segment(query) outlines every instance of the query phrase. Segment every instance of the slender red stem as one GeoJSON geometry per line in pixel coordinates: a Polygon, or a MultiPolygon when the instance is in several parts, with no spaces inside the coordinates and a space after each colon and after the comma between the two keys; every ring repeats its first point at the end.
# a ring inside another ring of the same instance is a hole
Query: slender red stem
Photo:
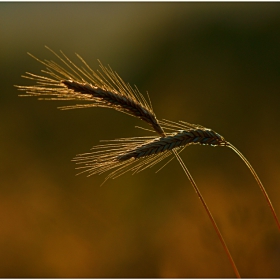
{"type": "Polygon", "coordinates": [[[235,147],[231,144],[229,143],[228,142],[226,146],[232,149],[243,161],[247,166],[251,172],[258,184],[268,204],[270,208],[277,225],[279,230],[280,230],[280,225],[279,220],[277,216],[273,206],[267,193],[264,187],[257,174],[249,162],[241,152],[235,147]]]}
{"type": "Polygon", "coordinates": [[[209,217],[220,240],[233,269],[235,274],[237,278],[241,278],[237,268],[234,261],[226,244],[218,227],[207,205],[195,182],[190,173],[185,165],[183,161],[175,149],[172,149],[173,152],[180,164],[191,183],[204,207],[209,217]]]}

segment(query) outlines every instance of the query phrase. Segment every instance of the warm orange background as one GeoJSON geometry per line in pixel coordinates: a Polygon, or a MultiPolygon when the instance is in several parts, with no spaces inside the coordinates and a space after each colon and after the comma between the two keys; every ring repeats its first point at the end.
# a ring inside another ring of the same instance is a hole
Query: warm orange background
{"type": "MultiPolygon", "coordinates": [[[[0,277],[235,277],[232,269],[200,202],[178,163],[174,162],[155,175],[156,167],[135,175],[127,174],[100,187],[105,176],[75,176],[74,164],[70,160],[78,153],[86,152],[102,139],[147,135],[144,131],[135,130],[134,125],[144,125],[138,120],[109,109],[90,109],[67,111],[59,111],[55,107],[71,103],[39,101],[35,98],[20,98],[13,84],[26,85],[32,83],[19,77],[26,71],[38,73],[42,67],[25,53],[29,52],[40,58],[54,58],[43,46],[47,45],[57,51],[61,49],[73,59],[75,52],[81,54],[93,69],[97,68],[97,59],[112,66],[124,80],[136,85],[143,93],[148,90],[158,119],[183,120],[212,128],[241,150],[252,164],[266,187],[277,212],[280,217],[280,155],[279,151],[280,87],[280,3],[173,3],[0,3],[1,60],[0,107],[0,152],[1,156],[0,177],[0,277]]],[[[197,183],[222,232],[242,277],[280,277],[280,234],[258,186],[244,164],[230,149],[199,146],[190,146],[182,153],[182,157],[197,183]]]]}

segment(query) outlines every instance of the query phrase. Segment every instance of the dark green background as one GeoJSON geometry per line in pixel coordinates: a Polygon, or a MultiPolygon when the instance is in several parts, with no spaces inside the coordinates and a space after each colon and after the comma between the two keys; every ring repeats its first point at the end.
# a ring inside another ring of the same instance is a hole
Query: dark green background
{"type": "MultiPolygon", "coordinates": [[[[158,119],[182,120],[212,128],[241,150],[254,167],[267,189],[276,211],[280,215],[279,133],[280,107],[280,3],[14,3],[0,3],[0,45],[1,49],[0,118],[0,177],[0,277],[235,277],[206,213],[178,163],[174,161],[156,175],[156,167],[133,176],[129,173],[100,187],[105,176],[76,176],[75,166],[70,160],[78,153],[86,152],[102,139],[148,135],[145,131],[138,130],[133,126],[142,125],[141,121],[112,110],[102,108],[66,111],[56,110],[57,106],[71,104],[63,102],[39,101],[35,98],[20,98],[14,85],[27,85],[32,83],[20,77],[26,71],[38,73],[43,67],[25,53],[29,52],[42,59],[54,57],[44,48],[45,44],[56,51],[63,50],[71,59],[77,51],[94,70],[98,67],[97,59],[112,66],[125,81],[136,84],[143,94],[148,89],[158,119]]],[[[197,183],[222,232],[242,277],[280,277],[280,235],[267,205],[256,183],[243,162],[230,149],[204,146],[190,146],[182,153],[182,157],[197,183]]]]}

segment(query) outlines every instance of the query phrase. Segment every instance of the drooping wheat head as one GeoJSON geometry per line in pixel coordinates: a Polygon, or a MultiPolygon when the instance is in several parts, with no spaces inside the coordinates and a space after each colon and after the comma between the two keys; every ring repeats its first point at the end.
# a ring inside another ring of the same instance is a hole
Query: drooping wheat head
{"type": "Polygon", "coordinates": [[[122,138],[120,139],[104,141],[110,144],[98,145],[92,148],[93,152],[78,155],[73,159],[81,166],[77,169],[82,169],[90,175],[103,173],[112,169],[116,169],[105,178],[115,178],[126,172],[131,171],[137,173],[149,167],[151,167],[165,159],[173,155],[171,161],[174,157],[172,150],[175,149],[179,153],[188,146],[194,144],[217,146],[225,146],[227,143],[224,138],[214,131],[197,125],[193,125],[185,122],[180,122],[176,124],[170,121],[164,120],[159,123],[167,130],[176,128],[178,132],[167,133],[165,137],[161,137],[155,138],[154,136],[146,137],[122,138]]]}
{"type": "Polygon", "coordinates": [[[35,85],[29,86],[15,86],[20,90],[26,91],[27,95],[22,96],[37,96],[45,100],[73,100],[86,101],[88,104],[79,104],[61,107],[60,109],[70,109],[94,107],[100,107],[111,108],[116,110],[138,118],[146,122],[161,136],[165,135],[163,130],[159,124],[152,107],[150,100],[148,102],[136,87],[131,87],[130,84],[124,82],[117,73],[113,71],[110,67],[107,68],[100,63],[100,69],[96,72],[91,69],[81,56],[77,55],[82,63],[81,67],[76,66],[61,50],[61,55],[59,55],[47,47],[59,60],[63,66],[51,60],[41,60],[30,54],[29,55],[41,63],[46,66],[46,70],[42,70],[43,75],[37,75],[28,72],[22,77],[36,81],[35,85]]]}

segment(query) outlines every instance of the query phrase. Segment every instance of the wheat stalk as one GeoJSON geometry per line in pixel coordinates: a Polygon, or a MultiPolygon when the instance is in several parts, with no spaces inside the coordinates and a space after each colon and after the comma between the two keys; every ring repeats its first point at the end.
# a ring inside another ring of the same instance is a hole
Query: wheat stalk
{"type": "Polygon", "coordinates": [[[195,144],[230,147],[242,159],[252,173],[263,193],[276,221],[277,225],[280,231],[280,224],[271,202],[259,178],[248,160],[231,144],[220,135],[211,129],[181,121],[177,122],[164,120],[158,121],[152,107],[151,100],[147,101],[137,88],[125,83],[110,67],[106,68],[100,62],[100,68],[97,72],[93,71],[81,57],[77,55],[82,63],[81,67],[76,66],[62,51],[60,56],[48,48],[59,60],[60,64],[50,60],[42,61],[32,55],[31,56],[41,63],[46,66],[46,70],[42,70],[43,74],[39,75],[28,73],[22,77],[36,81],[35,85],[29,86],[15,86],[20,90],[26,91],[26,96],[37,96],[41,99],[50,100],[69,100],[84,101],[88,103],[61,107],[60,109],[69,109],[95,107],[111,108],[138,118],[147,123],[160,137],[153,136],[125,138],[104,141],[109,144],[99,145],[92,148],[92,152],[77,155],[73,160],[79,165],[78,169],[82,169],[82,173],[87,172],[89,176],[95,174],[100,174],[111,170],[111,173],[104,179],[115,178],[129,171],[137,173],[155,165],[165,159],[171,157],[160,169],[167,165],[173,158],[177,159],[195,190],[207,213],[222,244],[237,277],[240,277],[239,273],[225,242],[209,209],[190,173],[179,155],[188,145],[195,144]]]}

